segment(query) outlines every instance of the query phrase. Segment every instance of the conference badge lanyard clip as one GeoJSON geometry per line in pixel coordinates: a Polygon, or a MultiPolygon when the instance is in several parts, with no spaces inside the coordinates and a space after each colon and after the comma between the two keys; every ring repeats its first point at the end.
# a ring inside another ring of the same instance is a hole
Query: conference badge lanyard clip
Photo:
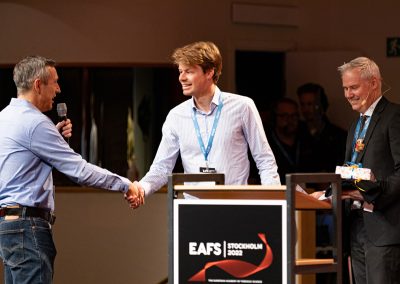
{"type": "Polygon", "coordinates": [[[196,116],[196,109],[193,108],[192,118],[194,125],[199,145],[204,157],[205,161],[205,167],[200,167],[200,172],[203,173],[216,173],[216,169],[211,167],[209,167],[208,158],[213,142],[215,135],[216,130],[219,120],[221,114],[221,110],[223,105],[220,95],[219,102],[219,104],[217,108],[216,116],[215,116],[211,132],[208,140],[207,147],[207,149],[205,146],[203,140],[201,136],[200,129],[196,116]]]}
{"type": "Polygon", "coordinates": [[[365,118],[366,120],[363,126],[360,124],[362,124],[361,119],[359,121],[357,125],[355,134],[353,142],[352,158],[350,162],[355,163],[356,160],[359,153],[363,151],[365,147],[364,139],[370,122],[370,116],[369,116],[365,118]]]}

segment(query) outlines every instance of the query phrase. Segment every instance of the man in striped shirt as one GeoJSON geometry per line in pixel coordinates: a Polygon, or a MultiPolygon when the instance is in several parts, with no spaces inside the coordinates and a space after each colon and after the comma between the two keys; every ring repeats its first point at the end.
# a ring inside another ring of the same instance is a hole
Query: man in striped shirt
{"type": "Polygon", "coordinates": [[[216,172],[225,174],[225,183],[232,185],[246,185],[249,176],[250,166],[247,152],[249,148],[257,166],[261,180],[262,185],[280,185],[276,162],[266,137],[260,116],[252,99],[240,95],[223,92],[216,86],[222,69],[222,57],[216,45],[211,42],[196,42],[175,50],[172,57],[179,70],[179,80],[182,86],[183,94],[190,98],[171,110],[168,115],[162,129],[163,135],[157,153],[148,173],[141,180],[134,183],[145,196],[153,193],[167,183],[168,176],[172,171],[180,153],[185,173],[216,172]]]}

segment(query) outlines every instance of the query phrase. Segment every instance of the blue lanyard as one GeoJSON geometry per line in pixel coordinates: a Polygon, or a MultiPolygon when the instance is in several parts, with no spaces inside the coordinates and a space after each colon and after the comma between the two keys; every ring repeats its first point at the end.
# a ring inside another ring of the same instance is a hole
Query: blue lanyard
{"type": "Polygon", "coordinates": [[[353,140],[352,147],[352,157],[351,162],[354,163],[355,163],[358,153],[355,149],[355,147],[357,140],[361,139],[363,141],[365,137],[366,133],[367,130],[370,122],[371,116],[368,116],[363,127],[363,129],[359,129],[361,128],[361,116],[358,122],[353,140]]]}
{"type": "Polygon", "coordinates": [[[208,141],[207,147],[206,149],[202,139],[198,122],[196,116],[196,110],[197,109],[193,108],[192,118],[195,128],[196,134],[200,147],[201,150],[204,156],[206,163],[207,168],[208,166],[208,156],[212,146],[216,130],[221,113],[221,110],[223,105],[221,97],[223,97],[220,95],[219,101],[219,105],[218,105],[212,128],[208,141]]]}

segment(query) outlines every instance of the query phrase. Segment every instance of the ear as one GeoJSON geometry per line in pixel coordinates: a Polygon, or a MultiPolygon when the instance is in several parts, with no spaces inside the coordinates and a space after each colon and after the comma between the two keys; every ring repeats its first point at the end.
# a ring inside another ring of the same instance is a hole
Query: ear
{"type": "Polygon", "coordinates": [[[215,71],[212,67],[212,69],[209,69],[206,73],[207,79],[211,79],[211,81],[214,75],[215,71]]]}
{"type": "Polygon", "coordinates": [[[35,79],[33,83],[33,89],[36,93],[40,93],[41,89],[41,83],[40,79],[35,79]]]}
{"type": "Polygon", "coordinates": [[[373,77],[371,80],[371,87],[373,90],[377,89],[378,85],[378,82],[376,77],[373,77]]]}

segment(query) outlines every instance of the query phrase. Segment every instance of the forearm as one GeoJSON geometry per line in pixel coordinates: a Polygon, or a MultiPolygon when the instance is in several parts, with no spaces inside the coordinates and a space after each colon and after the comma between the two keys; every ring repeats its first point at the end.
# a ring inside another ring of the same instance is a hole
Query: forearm
{"type": "Polygon", "coordinates": [[[128,190],[131,183],[127,178],[118,175],[107,170],[94,165],[86,162],[79,174],[75,177],[70,178],[75,179],[78,184],[100,188],[112,191],[117,191],[126,193],[128,190]]]}

